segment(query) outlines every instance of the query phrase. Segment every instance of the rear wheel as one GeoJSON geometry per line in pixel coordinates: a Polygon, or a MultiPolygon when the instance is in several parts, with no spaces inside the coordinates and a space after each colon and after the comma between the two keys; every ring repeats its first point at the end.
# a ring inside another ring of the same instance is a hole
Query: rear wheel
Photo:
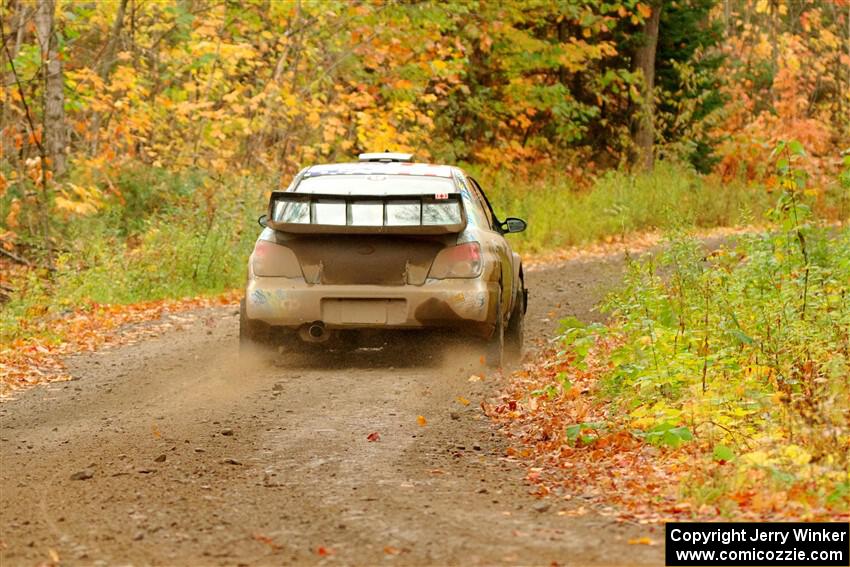
{"type": "Polygon", "coordinates": [[[244,353],[261,351],[270,349],[270,328],[261,322],[250,319],[247,316],[245,299],[243,298],[240,304],[239,340],[240,346],[240,352],[244,353]]]}
{"type": "Polygon", "coordinates": [[[500,291],[497,301],[495,330],[493,334],[486,344],[485,359],[487,365],[494,368],[499,368],[503,365],[505,353],[505,328],[501,305],[501,293],[500,291]]]}
{"type": "Polygon", "coordinates": [[[523,290],[523,285],[520,281],[520,288],[517,293],[513,310],[505,334],[504,342],[505,344],[505,355],[506,361],[510,364],[519,364],[522,358],[524,339],[525,294],[523,290]]]}

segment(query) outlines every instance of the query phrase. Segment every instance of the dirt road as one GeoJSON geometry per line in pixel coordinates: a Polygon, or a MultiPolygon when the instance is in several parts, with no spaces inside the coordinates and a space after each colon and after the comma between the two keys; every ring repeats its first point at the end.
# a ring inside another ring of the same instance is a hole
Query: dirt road
{"type": "MultiPolygon", "coordinates": [[[[478,361],[449,356],[442,362],[410,360],[406,353],[358,353],[336,361],[282,360],[273,365],[239,363],[236,312],[231,308],[193,313],[185,328],[149,341],[75,359],[71,364],[75,381],[33,389],[0,406],[0,562],[4,567],[60,560],[62,565],[375,564],[663,564],[662,546],[628,545],[628,539],[646,536],[663,539],[648,527],[621,525],[593,513],[572,516],[581,504],[580,494],[569,502],[552,498],[541,500],[529,495],[522,467],[504,459],[506,443],[479,410],[479,402],[497,392],[500,378],[490,374],[481,382],[469,382],[470,374],[482,372],[478,361]],[[373,443],[366,439],[374,431],[381,437],[373,443]]],[[[529,273],[530,302],[527,330],[532,345],[550,333],[558,317],[599,318],[590,308],[621,275],[622,261],[611,258],[549,267],[529,273]]]]}

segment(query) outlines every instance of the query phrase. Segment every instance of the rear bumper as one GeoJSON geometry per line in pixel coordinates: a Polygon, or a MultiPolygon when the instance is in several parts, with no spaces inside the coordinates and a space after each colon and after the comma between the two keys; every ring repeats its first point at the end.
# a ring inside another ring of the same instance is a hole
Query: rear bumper
{"type": "Polygon", "coordinates": [[[328,328],[339,329],[387,328],[392,329],[456,329],[465,333],[488,337],[494,328],[497,309],[498,283],[475,279],[428,280],[422,285],[379,286],[371,285],[309,285],[301,278],[254,277],[249,280],[246,290],[246,316],[273,326],[297,328],[305,324],[320,321],[328,328]]]}

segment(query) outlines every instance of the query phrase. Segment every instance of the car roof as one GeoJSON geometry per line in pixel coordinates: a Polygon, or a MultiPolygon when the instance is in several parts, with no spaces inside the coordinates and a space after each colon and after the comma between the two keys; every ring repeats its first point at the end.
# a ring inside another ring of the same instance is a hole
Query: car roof
{"type": "Polygon", "coordinates": [[[398,162],[356,162],[354,163],[343,163],[315,165],[309,167],[302,173],[302,178],[330,175],[405,175],[453,178],[453,166],[422,163],[398,162]]]}

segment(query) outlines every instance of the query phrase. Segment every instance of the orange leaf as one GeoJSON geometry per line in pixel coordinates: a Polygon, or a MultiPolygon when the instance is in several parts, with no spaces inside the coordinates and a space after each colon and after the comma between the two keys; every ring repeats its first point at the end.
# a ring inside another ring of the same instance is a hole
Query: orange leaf
{"type": "Polygon", "coordinates": [[[656,543],[648,537],[642,537],[640,538],[628,539],[628,544],[633,545],[653,545],[656,543]]]}
{"type": "Polygon", "coordinates": [[[367,440],[370,442],[375,442],[379,440],[380,440],[380,435],[377,431],[371,433],[367,436],[367,440]]]}
{"type": "Polygon", "coordinates": [[[652,14],[652,8],[645,4],[639,2],[636,7],[641,16],[645,19],[648,19],[652,14]]]}
{"type": "Polygon", "coordinates": [[[420,427],[423,427],[427,425],[427,421],[425,417],[421,415],[420,414],[417,418],[417,422],[420,427]]]}
{"type": "Polygon", "coordinates": [[[268,536],[261,534],[254,534],[253,539],[259,542],[267,545],[273,549],[276,550],[282,549],[282,546],[276,543],[273,539],[268,536]]]}
{"type": "Polygon", "coordinates": [[[329,556],[334,554],[334,550],[320,546],[316,548],[315,552],[318,556],[323,557],[329,556]]]}

